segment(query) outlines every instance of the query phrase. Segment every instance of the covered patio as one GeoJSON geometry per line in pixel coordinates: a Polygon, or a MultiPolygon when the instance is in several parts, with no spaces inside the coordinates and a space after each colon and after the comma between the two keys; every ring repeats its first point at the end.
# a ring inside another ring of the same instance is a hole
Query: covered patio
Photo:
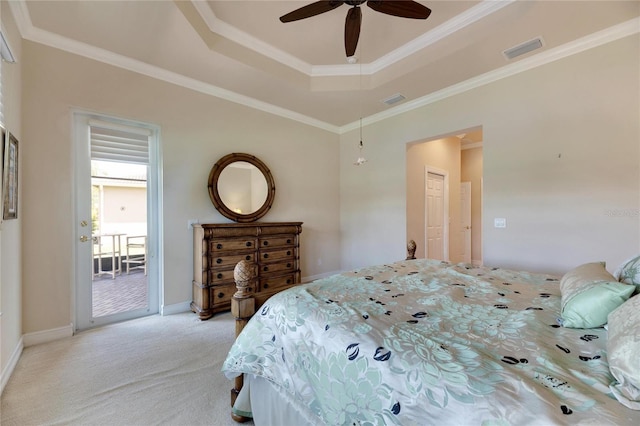
{"type": "Polygon", "coordinates": [[[148,302],[147,295],[147,277],[142,269],[132,270],[127,274],[126,272],[116,274],[114,279],[110,274],[95,277],[92,283],[92,291],[93,295],[92,300],[92,309],[93,317],[103,316],[138,309],[145,308],[148,302]]]}

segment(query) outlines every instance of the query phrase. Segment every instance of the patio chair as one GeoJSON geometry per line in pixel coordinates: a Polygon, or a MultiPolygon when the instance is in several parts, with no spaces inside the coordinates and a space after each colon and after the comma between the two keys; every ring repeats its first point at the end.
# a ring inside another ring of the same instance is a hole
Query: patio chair
{"type": "Polygon", "coordinates": [[[134,236],[126,236],[126,259],[122,260],[122,263],[125,264],[126,273],[129,274],[130,271],[134,269],[143,269],[146,276],[147,272],[147,265],[146,261],[147,255],[147,237],[144,235],[138,235],[134,236]]]}

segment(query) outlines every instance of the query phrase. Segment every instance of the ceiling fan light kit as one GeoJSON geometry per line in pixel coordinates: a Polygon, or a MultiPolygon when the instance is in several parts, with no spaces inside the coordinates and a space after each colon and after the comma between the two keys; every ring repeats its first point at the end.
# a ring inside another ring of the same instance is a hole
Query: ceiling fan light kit
{"type": "Polygon", "coordinates": [[[359,155],[355,162],[354,161],[354,165],[358,166],[362,165],[367,162],[367,159],[363,157],[362,151],[363,147],[363,143],[361,139],[359,145],[359,155]]]}
{"type": "Polygon", "coordinates": [[[359,126],[360,134],[360,141],[358,146],[359,148],[359,155],[355,162],[354,161],[354,165],[358,166],[362,165],[367,162],[366,158],[364,157],[363,156],[362,152],[363,148],[362,131],[362,118],[360,118],[360,128],[359,126]]]}
{"type": "Polygon", "coordinates": [[[413,0],[321,0],[302,7],[280,17],[280,21],[284,23],[312,17],[332,10],[344,4],[351,6],[346,16],[344,33],[345,51],[347,58],[354,56],[357,46],[360,33],[362,18],[362,13],[360,7],[364,2],[374,11],[389,15],[405,18],[418,19],[427,19],[431,13],[431,10],[425,6],[413,0]]]}

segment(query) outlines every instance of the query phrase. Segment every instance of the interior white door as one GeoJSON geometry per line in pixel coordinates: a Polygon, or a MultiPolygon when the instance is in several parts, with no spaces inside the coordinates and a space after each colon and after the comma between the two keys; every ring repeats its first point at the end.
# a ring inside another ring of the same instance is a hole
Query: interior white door
{"type": "Polygon", "coordinates": [[[471,182],[461,182],[460,187],[460,207],[461,211],[460,218],[461,216],[460,231],[460,261],[470,263],[471,261],[471,237],[472,233],[471,224],[471,182]]]}
{"type": "MultiPolygon", "coordinates": [[[[97,222],[95,205],[103,202],[101,191],[99,198],[92,191],[92,158],[96,160],[97,154],[92,153],[92,140],[96,139],[95,132],[96,124],[102,117],[76,112],[74,116],[74,140],[75,156],[74,167],[75,189],[74,246],[75,269],[74,274],[75,296],[75,329],[79,330],[139,317],[159,312],[159,289],[158,244],[161,236],[159,232],[159,174],[157,168],[159,154],[158,150],[150,149],[146,160],[140,160],[142,169],[146,170],[147,191],[143,201],[146,208],[146,220],[138,234],[143,233],[146,238],[145,274],[141,285],[143,290],[128,299],[130,289],[119,290],[118,299],[108,299],[106,303],[123,303],[121,308],[98,312],[95,301],[97,297],[111,297],[113,293],[107,295],[97,287],[97,278],[103,278],[100,273],[103,269],[101,264],[96,270],[96,256],[106,263],[105,270],[111,270],[113,274],[105,272],[107,282],[103,288],[111,284],[115,287],[117,278],[125,279],[125,265],[122,261],[126,251],[127,236],[133,233],[126,230],[115,232],[101,232],[97,222]],[[111,256],[100,256],[105,252],[111,253],[111,256]],[[135,303],[129,303],[135,297],[135,303]],[[99,244],[105,244],[105,249],[99,244]]],[[[105,125],[111,126],[126,137],[113,137],[118,155],[127,150],[128,143],[126,136],[128,129],[135,131],[136,127],[129,127],[109,120],[105,125]]],[[[153,131],[140,129],[140,134],[153,135],[153,131]]],[[[126,207],[113,205],[116,211],[124,211],[126,207]]],[[[114,157],[110,163],[117,165],[121,163],[114,157]]]]}
{"type": "Polygon", "coordinates": [[[427,240],[427,246],[426,257],[430,259],[445,260],[444,245],[445,229],[444,206],[445,193],[444,176],[439,174],[428,172],[426,182],[426,200],[427,218],[426,222],[427,240]]]}

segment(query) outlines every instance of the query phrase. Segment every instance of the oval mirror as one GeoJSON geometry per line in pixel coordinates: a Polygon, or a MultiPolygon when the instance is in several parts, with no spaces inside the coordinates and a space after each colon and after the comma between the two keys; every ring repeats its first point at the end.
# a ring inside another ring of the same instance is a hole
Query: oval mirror
{"type": "Polygon", "coordinates": [[[257,220],[265,215],[271,207],[275,194],[275,186],[273,178],[267,166],[255,156],[242,153],[232,153],[221,158],[213,167],[210,172],[208,182],[209,195],[213,204],[222,215],[236,222],[251,222],[257,220]]]}

